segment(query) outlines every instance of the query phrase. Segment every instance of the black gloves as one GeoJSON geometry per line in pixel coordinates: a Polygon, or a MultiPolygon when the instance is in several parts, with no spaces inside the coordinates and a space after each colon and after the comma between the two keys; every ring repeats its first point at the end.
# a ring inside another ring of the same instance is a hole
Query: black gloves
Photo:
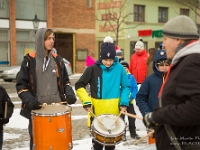
{"type": "Polygon", "coordinates": [[[32,110],[38,109],[42,108],[41,103],[36,99],[32,100],[28,103],[28,108],[32,110]]]}
{"type": "Polygon", "coordinates": [[[149,113],[148,113],[143,117],[143,121],[144,125],[148,128],[152,128],[156,125],[153,119],[153,113],[151,112],[149,113]]]}
{"type": "Polygon", "coordinates": [[[38,98],[36,98],[33,96],[32,95],[30,92],[23,92],[18,96],[22,99],[23,103],[27,104],[27,106],[30,110],[39,109],[43,106],[39,106],[41,105],[37,99],[38,98]]]}
{"type": "Polygon", "coordinates": [[[74,92],[71,86],[67,85],[65,88],[65,92],[66,100],[68,104],[74,104],[76,101],[77,100],[74,92]]]}
{"type": "Polygon", "coordinates": [[[2,122],[2,124],[7,124],[9,122],[9,118],[0,118],[0,122],[2,122]]]}

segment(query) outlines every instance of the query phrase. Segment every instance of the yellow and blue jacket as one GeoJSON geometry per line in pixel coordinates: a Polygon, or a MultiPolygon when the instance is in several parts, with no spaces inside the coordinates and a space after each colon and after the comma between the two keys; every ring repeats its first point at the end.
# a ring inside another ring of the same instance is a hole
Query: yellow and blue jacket
{"type": "Polygon", "coordinates": [[[75,88],[78,96],[81,101],[83,106],[85,107],[90,106],[92,105],[93,111],[95,115],[107,114],[111,114],[118,115],[119,113],[119,108],[120,106],[124,106],[128,107],[129,105],[130,85],[126,72],[123,67],[119,62],[118,58],[116,57],[114,62],[112,66],[108,68],[103,65],[99,59],[94,65],[93,65],[89,67],[85,70],[83,74],[77,82],[76,81],[75,88]],[[88,83],[90,84],[91,96],[91,98],[87,93],[85,88],[88,83]]]}

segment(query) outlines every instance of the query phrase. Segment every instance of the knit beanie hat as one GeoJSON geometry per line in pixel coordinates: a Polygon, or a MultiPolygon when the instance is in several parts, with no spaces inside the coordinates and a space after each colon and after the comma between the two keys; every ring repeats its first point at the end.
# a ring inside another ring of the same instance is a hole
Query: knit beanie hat
{"type": "Polygon", "coordinates": [[[123,67],[129,68],[129,64],[126,60],[122,60],[120,63],[124,66],[123,67]]]}
{"type": "Polygon", "coordinates": [[[140,41],[137,41],[135,45],[135,49],[139,49],[144,50],[144,43],[143,42],[139,40],[140,41]]]}
{"type": "Polygon", "coordinates": [[[180,15],[170,20],[166,23],[165,24],[163,30],[163,35],[169,37],[179,39],[199,39],[199,36],[197,27],[193,20],[187,16],[183,15],[180,15]]]}
{"type": "Polygon", "coordinates": [[[122,56],[122,52],[118,46],[117,45],[115,46],[116,50],[116,55],[118,56],[122,56]]]}
{"type": "Polygon", "coordinates": [[[100,58],[101,60],[104,59],[115,59],[116,54],[115,45],[114,43],[113,45],[113,39],[109,36],[108,36],[104,38],[104,42],[101,46],[100,58]]]}

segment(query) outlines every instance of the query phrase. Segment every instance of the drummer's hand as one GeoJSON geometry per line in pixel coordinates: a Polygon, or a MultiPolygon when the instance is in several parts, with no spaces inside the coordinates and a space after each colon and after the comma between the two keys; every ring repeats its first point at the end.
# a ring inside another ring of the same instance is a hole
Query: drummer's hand
{"type": "Polygon", "coordinates": [[[84,107],[84,109],[88,112],[92,111],[91,110],[91,107],[84,107]]]}
{"type": "Polygon", "coordinates": [[[42,106],[40,102],[36,99],[33,100],[28,103],[28,105],[29,109],[34,110],[42,108],[42,106]]]}
{"type": "Polygon", "coordinates": [[[121,113],[126,112],[127,108],[126,106],[120,106],[120,112],[123,112],[121,113]]]}

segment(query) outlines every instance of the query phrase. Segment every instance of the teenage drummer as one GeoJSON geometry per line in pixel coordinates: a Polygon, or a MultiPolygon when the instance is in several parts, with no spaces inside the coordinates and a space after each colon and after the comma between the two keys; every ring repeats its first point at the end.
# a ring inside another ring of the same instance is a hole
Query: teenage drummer
{"type": "MultiPolygon", "coordinates": [[[[115,44],[113,44],[113,39],[109,36],[104,39],[104,43],[101,46],[100,58],[91,66],[86,69],[80,79],[76,82],[75,87],[77,94],[81,101],[83,106],[87,112],[91,112],[96,116],[103,114],[108,114],[119,115],[120,111],[124,112],[129,105],[129,101],[130,85],[127,75],[123,67],[119,62],[119,60],[116,56],[115,44]],[[90,84],[91,94],[90,98],[87,93],[85,88],[88,83],[90,84]],[[92,111],[91,109],[92,106],[92,111]]],[[[104,146],[100,144],[93,138],[92,142],[94,150],[102,150],[104,146]]],[[[116,146],[105,146],[105,150],[114,150],[116,146]]]]}
{"type": "MultiPolygon", "coordinates": [[[[68,104],[72,104],[76,102],[76,97],[74,92],[70,85],[70,83],[66,69],[62,57],[54,53],[53,48],[55,39],[53,30],[48,28],[39,28],[36,33],[36,47],[35,45],[36,50],[35,52],[29,53],[24,57],[19,74],[16,85],[17,92],[22,101],[22,108],[20,114],[25,117],[29,119],[29,128],[28,126],[30,137],[30,149],[32,149],[33,143],[32,130],[31,115],[31,111],[36,109],[40,109],[42,103],[47,103],[47,104],[63,102],[67,102],[68,104]]],[[[39,138],[41,137],[36,137],[39,138]]]]}

